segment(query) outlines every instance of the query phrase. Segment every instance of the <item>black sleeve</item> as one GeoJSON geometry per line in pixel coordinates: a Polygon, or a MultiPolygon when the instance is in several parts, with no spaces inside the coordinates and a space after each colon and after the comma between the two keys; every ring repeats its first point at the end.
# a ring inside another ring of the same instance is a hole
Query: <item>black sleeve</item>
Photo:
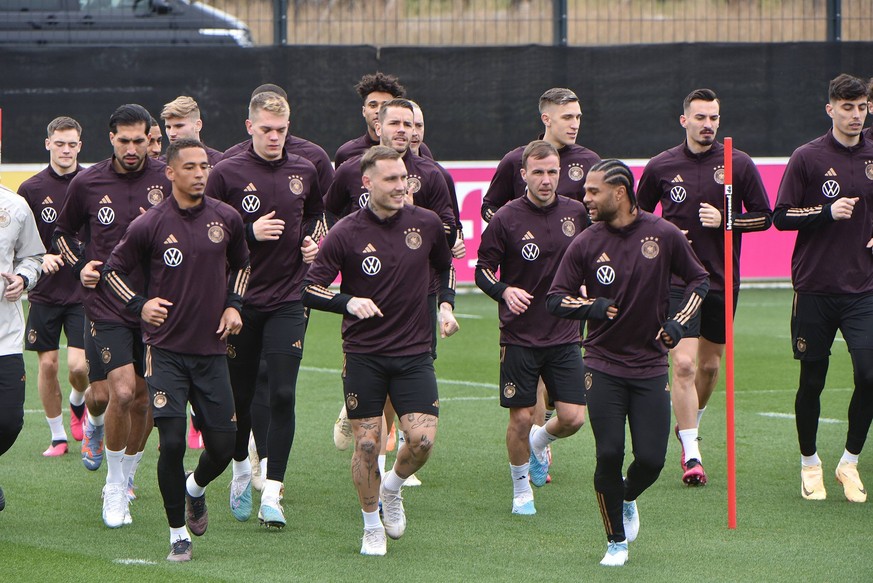
{"type": "Polygon", "coordinates": [[[124,304],[126,309],[138,318],[142,317],[142,310],[147,299],[132,289],[126,275],[114,269],[107,265],[103,270],[102,280],[106,283],[114,295],[124,304]]]}
{"type": "Polygon", "coordinates": [[[347,305],[353,296],[349,294],[332,292],[327,286],[318,285],[305,278],[303,283],[302,298],[302,302],[305,307],[341,314],[347,314],[347,305]]]}
{"type": "Polygon", "coordinates": [[[607,309],[611,306],[615,305],[615,300],[607,298],[599,298],[593,299],[576,296],[576,297],[557,294],[550,294],[547,298],[546,303],[548,311],[558,317],[580,320],[607,320],[607,309]]]}
{"type": "Polygon", "coordinates": [[[500,281],[492,270],[477,265],[475,272],[475,283],[481,290],[497,302],[503,302],[502,295],[508,285],[500,281]]]}
{"type": "Polygon", "coordinates": [[[831,213],[831,203],[828,204],[805,208],[800,208],[780,207],[775,210],[773,216],[773,223],[777,229],[781,231],[792,230],[798,230],[815,228],[835,222],[831,213]]]}

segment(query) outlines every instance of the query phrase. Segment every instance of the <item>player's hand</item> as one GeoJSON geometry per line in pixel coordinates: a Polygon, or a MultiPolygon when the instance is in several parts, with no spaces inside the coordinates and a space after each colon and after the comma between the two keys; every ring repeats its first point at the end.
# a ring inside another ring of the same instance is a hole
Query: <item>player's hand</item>
{"type": "Polygon", "coordinates": [[[681,230],[682,233],[686,238],[689,244],[693,243],[691,242],[693,241],[689,238],[688,237],[688,230],[681,230]]]}
{"type": "Polygon", "coordinates": [[[617,305],[613,304],[608,307],[606,311],[606,316],[608,320],[613,320],[617,317],[618,313],[618,310],[617,305]]]}
{"type": "Polygon", "coordinates": [[[148,210],[140,206],[139,208],[140,214],[141,215],[145,214],[147,211],[148,210]]]}
{"type": "Polygon", "coordinates": [[[459,236],[451,250],[453,257],[457,259],[463,259],[466,255],[466,249],[464,240],[459,236]]]}
{"type": "Polygon", "coordinates": [[[302,256],[303,262],[309,264],[314,261],[319,251],[319,247],[309,235],[303,238],[303,242],[300,248],[302,256]]]}
{"type": "Polygon", "coordinates": [[[855,203],[859,200],[858,197],[845,197],[838,199],[831,204],[830,210],[832,217],[835,221],[851,219],[855,203]]]}
{"type": "Polygon", "coordinates": [[[80,272],[80,281],[85,288],[95,289],[101,277],[101,272],[97,268],[104,263],[96,260],[92,260],[87,263],[80,272]]]}
{"type": "Polygon", "coordinates": [[[168,307],[172,307],[173,303],[158,296],[147,301],[142,308],[141,315],[142,320],[149,324],[157,327],[161,325],[165,322],[168,315],[168,307]]]}
{"type": "Polygon", "coordinates": [[[404,204],[415,206],[414,199],[414,193],[412,187],[413,186],[409,186],[406,191],[404,195],[404,204]]]}
{"type": "Polygon", "coordinates": [[[57,273],[64,264],[62,257],[60,255],[48,254],[43,255],[42,271],[47,274],[57,273]]]}
{"type": "Polygon", "coordinates": [[[873,250],[873,238],[871,238],[866,245],[866,248],[873,250]]]}
{"type": "Polygon", "coordinates": [[[720,211],[716,207],[704,202],[700,202],[699,217],[702,226],[708,228],[720,228],[722,225],[722,216],[720,211]]]}
{"type": "Polygon", "coordinates": [[[446,338],[456,333],[459,329],[459,325],[454,315],[452,307],[449,303],[443,302],[440,306],[438,317],[440,333],[440,338],[446,338]]]}
{"type": "Polygon", "coordinates": [[[347,304],[346,309],[350,314],[355,316],[360,319],[365,319],[377,316],[382,317],[383,315],[377,305],[369,298],[363,298],[353,297],[347,304]]]}
{"type": "Polygon", "coordinates": [[[656,336],[656,340],[660,340],[668,349],[672,349],[677,345],[684,335],[684,331],[681,325],[675,320],[670,319],[664,323],[656,336]]]}
{"type": "Polygon", "coordinates": [[[240,313],[234,307],[227,307],[224,311],[221,317],[218,329],[216,331],[217,334],[221,334],[220,340],[226,340],[229,335],[236,335],[242,330],[242,322],[240,313]]]}
{"type": "Polygon", "coordinates": [[[258,218],[253,224],[253,230],[256,241],[278,240],[284,230],[285,220],[275,218],[276,211],[274,210],[258,218]]]}
{"type": "Polygon", "coordinates": [[[3,298],[10,302],[15,302],[20,298],[24,291],[24,280],[20,275],[12,273],[1,273],[2,276],[6,283],[6,287],[3,298]]]}
{"type": "Polygon", "coordinates": [[[516,287],[507,287],[502,294],[503,299],[510,310],[514,315],[521,315],[527,310],[530,305],[533,296],[523,289],[516,287]]]}

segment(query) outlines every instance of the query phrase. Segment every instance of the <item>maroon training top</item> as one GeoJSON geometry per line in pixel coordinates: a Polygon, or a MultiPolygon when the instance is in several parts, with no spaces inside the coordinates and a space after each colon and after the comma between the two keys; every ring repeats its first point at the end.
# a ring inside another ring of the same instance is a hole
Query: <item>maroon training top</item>
{"type": "MultiPolygon", "coordinates": [[[[312,142],[287,133],[285,143],[286,152],[300,156],[312,162],[318,174],[319,189],[323,195],[330,186],[334,177],[334,169],[328,156],[324,149],[312,142]]],[[[224,157],[232,157],[249,150],[251,145],[250,139],[233,146],[224,153],[224,157]]]]}
{"type": "MultiPolygon", "coordinates": [[[[346,161],[357,156],[361,156],[370,148],[380,144],[379,140],[372,140],[368,132],[357,138],[348,141],[341,145],[337,150],[334,159],[334,167],[338,170],[341,165],[346,161]]],[[[419,154],[430,159],[434,159],[433,155],[425,143],[421,143],[419,151],[419,154]]]]}

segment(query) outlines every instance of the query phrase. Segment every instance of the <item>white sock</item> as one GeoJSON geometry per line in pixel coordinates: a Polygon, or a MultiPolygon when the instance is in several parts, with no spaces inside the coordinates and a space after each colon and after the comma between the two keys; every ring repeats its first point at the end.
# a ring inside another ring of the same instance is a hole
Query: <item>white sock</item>
{"type": "Polygon", "coordinates": [[[261,458],[259,461],[260,475],[265,479],[266,479],[267,473],[267,462],[268,458],[261,458]]]}
{"type": "Polygon", "coordinates": [[[844,450],[844,453],[841,458],[840,462],[843,462],[857,464],[859,460],[859,454],[851,454],[848,450],[844,450]]]}
{"type": "Polygon", "coordinates": [[[194,477],[193,471],[187,478],[186,483],[186,489],[188,494],[193,497],[199,497],[204,495],[205,491],[205,487],[198,485],[194,477]]]}
{"type": "Polygon", "coordinates": [[[533,494],[530,484],[528,475],[529,473],[529,463],[524,463],[524,464],[517,466],[510,464],[510,468],[513,485],[514,497],[528,496],[532,498],[533,494]]]}
{"type": "Polygon", "coordinates": [[[114,451],[106,447],[105,449],[105,453],[107,468],[106,484],[126,484],[126,475],[123,470],[123,466],[124,450],[114,451]]]}
{"type": "Polygon", "coordinates": [[[803,466],[812,466],[821,465],[821,461],[816,451],[812,456],[807,456],[801,455],[801,462],[803,466]]]}
{"type": "Polygon", "coordinates": [[[378,511],[368,512],[362,510],[362,512],[364,523],[364,529],[369,530],[373,530],[383,528],[383,527],[378,511]]]}
{"type": "Polygon", "coordinates": [[[105,413],[97,416],[93,416],[89,410],[87,415],[88,419],[88,423],[92,426],[104,426],[104,417],[105,413]]]}
{"type": "Polygon", "coordinates": [[[242,461],[232,460],[233,477],[240,477],[244,475],[251,475],[252,470],[250,461],[247,456],[242,461]]]}
{"type": "Polygon", "coordinates": [[[701,419],[706,409],[706,407],[697,410],[697,425],[699,429],[699,427],[701,419]]]}
{"type": "Polygon", "coordinates": [[[682,443],[685,453],[686,462],[691,459],[696,459],[702,463],[702,460],[697,440],[698,434],[698,429],[694,427],[694,429],[679,430],[679,437],[682,443]]]}
{"type": "Polygon", "coordinates": [[[542,458],[544,449],[550,444],[558,439],[557,437],[549,433],[544,426],[534,431],[530,438],[530,444],[538,458],[542,458]]]}
{"type": "Polygon", "coordinates": [[[143,456],[143,452],[141,451],[134,455],[134,459],[131,467],[128,474],[129,481],[132,482],[134,481],[137,470],[143,456]]]}
{"type": "Polygon", "coordinates": [[[387,491],[396,492],[402,487],[406,479],[398,476],[393,468],[382,477],[382,485],[387,491]]]}
{"type": "Polygon", "coordinates": [[[85,395],[84,391],[81,392],[72,387],[69,396],[69,402],[71,405],[78,406],[82,405],[85,401],[85,395]]]}
{"type": "Polygon", "coordinates": [[[382,477],[384,477],[385,473],[386,460],[386,456],[385,454],[382,454],[378,455],[378,465],[381,478],[382,477]]]}
{"type": "Polygon", "coordinates": [[[170,543],[171,545],[180,539],[185,540],[191,540],[190,532],[189,534],[186,526],[181,526],[183,527],[177,528],[170,527],[170,543]]]}
{"type": "Polygon", "coordinates": [[[263,504],[263,501],[268,499],[277,500],[281,499],[282,482],[275,480],[265,479],[261,498],[263,504]]]}
{"type": "Polygon", "coordinates": [[[52,436],[52,441],[67,441],[67,436],[64,428],[63,419],[63,415],[60,415],[54,418],[50,418],[46,417],[52,436]]]}

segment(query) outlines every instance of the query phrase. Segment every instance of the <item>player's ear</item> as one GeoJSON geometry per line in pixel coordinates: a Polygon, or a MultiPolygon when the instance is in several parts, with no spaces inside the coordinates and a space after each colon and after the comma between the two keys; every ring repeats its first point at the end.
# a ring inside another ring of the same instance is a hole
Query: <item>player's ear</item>
{"type": "Polygon", "coordinates": [[[168,164],[168,165],[165,166],[165,174],[168,180],[173,181],[174,179],[174,172],[172,166],[168,164]]]}
{"type": "Polygon", "coordinates": [[[680,125],[684,128],[686,127],[687,119],[685,115],[683,114],[679,116],[680,125]]]}
{"type": "Polygon", "coordinates": [[[826,112],[829,117],[833,118],[833,109],[834,109],[831,103],[829,102],[828,101],[825,108],[826,112]]]}

